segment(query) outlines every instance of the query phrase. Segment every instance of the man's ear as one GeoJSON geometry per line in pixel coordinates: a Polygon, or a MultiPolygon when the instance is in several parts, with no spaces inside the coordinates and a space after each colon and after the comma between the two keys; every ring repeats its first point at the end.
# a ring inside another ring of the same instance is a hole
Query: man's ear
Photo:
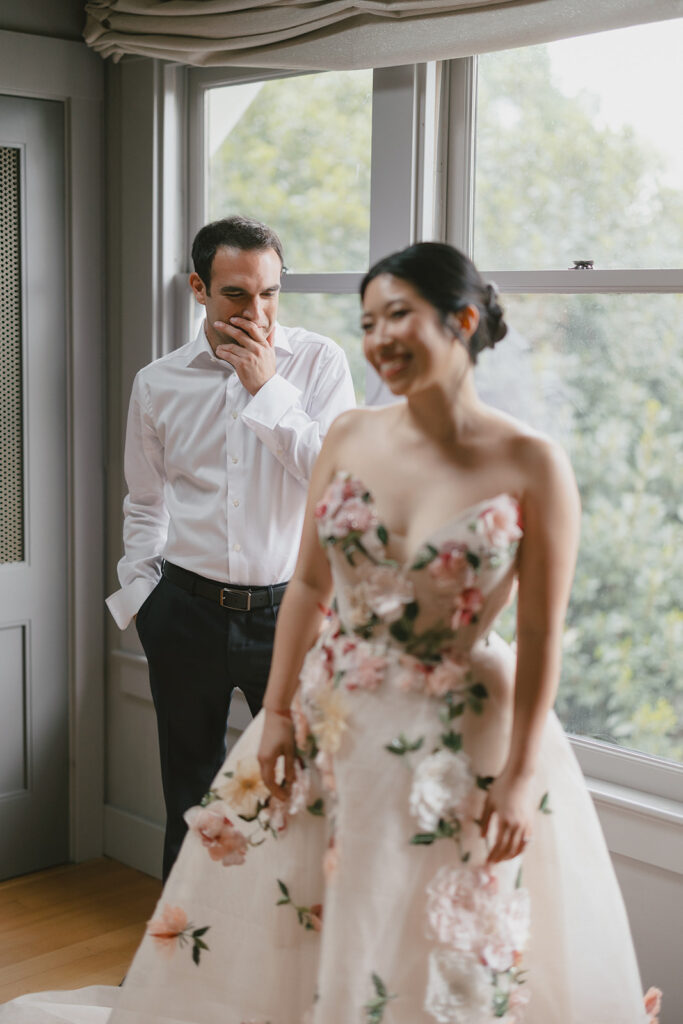
{"type": "Polygon", "coordinates": [[[205,305],[206,303],[206,288],[202,279],[195,271],[189,275],[189,283],[191,288],[198,303],[205,305]]]}

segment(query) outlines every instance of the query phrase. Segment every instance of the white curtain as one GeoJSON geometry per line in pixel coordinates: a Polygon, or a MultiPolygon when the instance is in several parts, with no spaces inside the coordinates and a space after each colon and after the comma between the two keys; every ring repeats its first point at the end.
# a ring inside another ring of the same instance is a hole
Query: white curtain
{"type": "Polygon", "coordinates": [[[85,5],[88,20],[83,34],[88,44],[106,58],[133,54],[207,67],[232,65],[299,70],[351,69],[388,66],[456,57],[614,28],[632,24],[683,16],[683,0],[454,0],[426,0],[417,3],[406,0],[322,0],[313,3],[290,0],[92,0],[85,5]]]}

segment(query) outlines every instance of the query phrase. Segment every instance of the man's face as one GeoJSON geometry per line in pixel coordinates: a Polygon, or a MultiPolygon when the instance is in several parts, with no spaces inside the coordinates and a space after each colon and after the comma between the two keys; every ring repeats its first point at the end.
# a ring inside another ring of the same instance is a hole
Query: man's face
{"type": "Polygon", "coordinates": [[[190,274],[190,284],[197,300],[206,310],[206,330],[208,339],[214,351],[219,344],[229,343],[224,334],[220,334],[212,327],[215,321],[229,322],[231,317],[240,317],[250,321],[262,330],[272,344],[272,335],[277,315],[282,267],[279,255],[271,248],[260,250],[245,250],[222,246],[216,250],[211,270],[210,289],[206,287],[197,273],[190,274]]]}

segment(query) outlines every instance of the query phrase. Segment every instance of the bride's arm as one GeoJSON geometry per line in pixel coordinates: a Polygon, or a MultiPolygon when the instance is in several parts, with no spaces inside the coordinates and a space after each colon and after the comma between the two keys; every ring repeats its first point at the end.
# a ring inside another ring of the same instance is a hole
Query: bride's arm
{"type": "Polygon", "coordinates": [[[271,792],[280,799],[285,799],[294,774],[294,746],[293,731],[289,709],[298,684],[298,678],[305,655],[315,641],[332,594],[332,579],[328,562],[318,538],[315,517],[315,507],[321,499],[337,468],[337,452],[340,438],[344,435],[348,420],[354,413],[346,413],[337,419],[326,438],[314,467],[310,482],[303,528],[296,568],[287,589],[278,615],[270,673],[263,703],[265,718],[263,734],[258,754],[263,779],[271,792]],[[281,785],[276,783],[275,770],[279,757],[284,757],[284,778],[281,785]]]}
{"type": "Polygon", "coordinates": [[[572,470],[564,453],[552,443],[534,438],[524,455],[526,486],[522,504],[524,534],[520,549],[517,631],[517,661],[512,738],[507,763],[487,794],[481,829],[486,834],[493,814],[497,814],[498,826],[488,860],[498,861],[517,856],[531,835],[535,810],[531,803],[530,782],[536,767],[542,736],[548,713],[554,703],[560,674],[563,626],[575,567],[580,523],[580,503],[572,470]]]}

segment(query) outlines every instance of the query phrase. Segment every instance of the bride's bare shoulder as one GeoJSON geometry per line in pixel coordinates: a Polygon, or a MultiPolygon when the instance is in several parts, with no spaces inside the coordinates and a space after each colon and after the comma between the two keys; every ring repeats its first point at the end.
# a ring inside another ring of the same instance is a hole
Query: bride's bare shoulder
{"type": "Polygon", "coordinates": [[[375,432],[382,426],[386,426],[396,416],[396,406],[379,406],[377,407],[361,407],[346,411],[338,416],[334,421],[329,432],[337,442],[353,440],[375,432]]]}
{"type": "Polygon", "coordinates": [[[519,477],[524,491],[537,490],[541,491],[553,481],[562,478],[566,483],[573,482],[573,474],[568,456],[560,444],[549,436],[535,429],[529,425],[499,410],[491,410],[490,426],[492,431],[492,439],[500,443],[500,450],[519,477]]]}

